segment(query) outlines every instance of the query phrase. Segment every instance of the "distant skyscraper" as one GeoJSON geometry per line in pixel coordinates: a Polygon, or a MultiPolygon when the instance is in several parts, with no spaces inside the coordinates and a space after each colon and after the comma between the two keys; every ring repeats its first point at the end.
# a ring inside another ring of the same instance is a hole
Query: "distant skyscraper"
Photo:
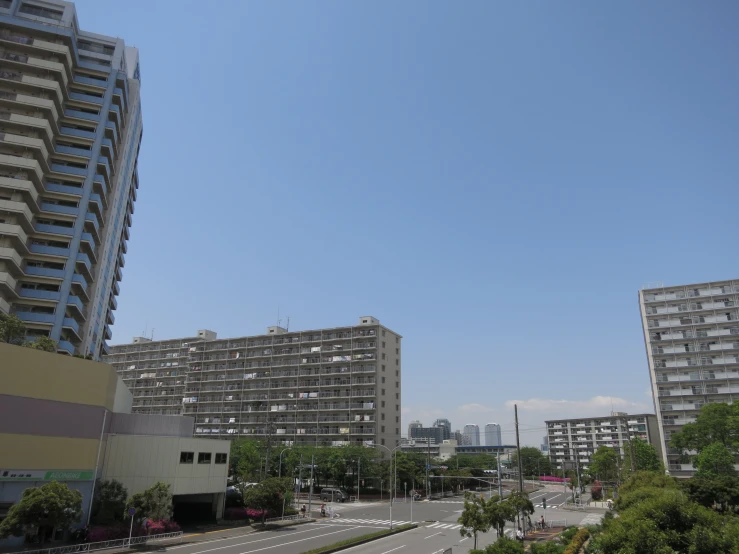
{"type": "Polygon", "coordinates": [[[464,445],[464,436],[460,430],[456,430],[451,435],[452,439],[456,440],[458,445],[464,445]]]}
{"type": "Polygon", "coordinates": [[[436,420],[434,424],[435,427],[439,427],[441,430],[441,440],[448,440],[452,438],[451,424],[449,420],[441,418],[436,420]]]}
{"type": "Polygon", "coordinates": [[[415,438],[415,435],[414,430],[423,428],[423,424],[419,421],[417,420],[413,420],[408,426],[408,433],[407,437],[408,439],[415,438]]]}
{"type": "Polygon", "coordinates": [[[0,78],[0,135],[0,314],[14,314],[24,322],[27,338],[51,337],[59,353],[98,356],[107,352],[125,258],[139,182],[137,161],[142,134],[138,49],[126,46],[124,40],[79,29],[75,4],[58,0],[37,2],[1,0],[0,9],[2,20],[2,74],[0,78]]]}
{"type": "Polygon", "coordinates": [[[475,424],[469,424],[465,425],[463,433],[465,445],[474,446],[480,446],[480,435],[479,426],[475,424]]]}
{"type": "Polygon", "coordinates": [[[485,426],[485,446],[502,446],[501,429],[499,424],[495,423],[490,423],[485,426]]]}

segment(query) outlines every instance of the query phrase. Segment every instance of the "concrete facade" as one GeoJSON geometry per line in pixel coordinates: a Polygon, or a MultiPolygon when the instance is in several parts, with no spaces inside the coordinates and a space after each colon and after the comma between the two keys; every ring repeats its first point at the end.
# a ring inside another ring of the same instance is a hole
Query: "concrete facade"
{"type": "Polygon", "coordinates": [[[622,458],[625,453],[625,446],[629,439],[640,439],[654,446],[661,457],[662,448],[657,425],[657,417],[653,414],[642,414],[632,415],[621,412],[612,412],[610,416],[545,421],[548,431],[549,458],[554,469],[570,469],[569,463],[579,463],[581,468],[587,468],[595,451],[602,446],[614,448],[622,458]]]}
{"type": "Polygon", "coordinates": [[[195,435],[202,437],[271,437],[284,445],[303,444],[338,446],[346,444],[370,444],[395,445],[400,439],[400,417],[402,373],[401,336],[380,324],[376,318],[365,316],[355,326],[303,331],[289,331],[280,327],[269,327],[265,335],[218,339],[213,331],[202,330],[190,338],[154,341],[138,336],[131,344],[112,346],[110,355],[103,358],[113,366],[134,393],[133,412],[141,414],[186,415],[195,417],[195,435]]]}
{"type": "Polygon", "coordinates": [[[80,31],[74,4],[58,0],[6,0],[0,3],[0,313],[14,313],[25,323],[29,339],[45,335],[56,341],[60,353],[98,356],[106,351],[114,318],[138,183],[137,160],[142,133],[142,119],[139,95],[140,75],[137,49],[127,47],[122,39],[80,31]]]}
{"type": "Polygon", "coordinates": [[[665,466],[673,475],[686,477],[693,474],[694,469],[691,463],[681,463],[680,452],[669,447],[670,437],[687,423],[694,422],[701,407],[710,402],[733,403],[739,396],[739,279],[668,287],[661,286],[639,290],[639,304],[654,402],[657,415],[665,466]]]}
{"type": "Polygon", "coordinates": [[[463,433],[463,441],[464,445],[471,446],[480,446],[480,435],[479,426],[475,424],[468,424],[464,426],[463,433]]]}
{"type": "MultiPolygon", "coordinates": [[[[130,413],[133,397],[114,370],[106,364],[0,343],[0,488],[0,505],[5,511],[21,497],[24,489],[51,481],[64,482],[83,494],[83,526],[87,520],[96,478],[119,480],[126,486],[129,496],[142,491],[159,481],[171,484],[174,495],[196,495],[217,508],[214,517],[219,516],[222,510],[228,472],[229,442],[193,438],[194,418],[173,416],[138,416],[130,413]],[[181,463],[181,452],[192,452],[195,466],[181,463]],[[207,462],[197,463],[201,453],[207,454],[207,462]]],[[[11,545],[18,540],[9,539],[11,545]]]]}
{"type": "Polygon", "coordinates": [[[502,439],[501,428],[499,424],[495,423],[490,423],[485,425],[485,445],[490,446],[498,446],[502,445],[502,439]]]}

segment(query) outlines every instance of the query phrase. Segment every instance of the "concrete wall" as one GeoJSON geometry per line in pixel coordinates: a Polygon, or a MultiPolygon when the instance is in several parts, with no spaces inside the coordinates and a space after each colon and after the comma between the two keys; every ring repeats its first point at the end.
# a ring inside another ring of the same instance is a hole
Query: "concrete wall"
{"type": "Polygon", "coordinates": [[[171,437],[155,437],[127,435],[111,435],[106,443],[103,464],[102,479],[117,479],[126,486],[130,495],[145,490],[160,480],[171,485],[173,494],[179,495],[184,494],[220,493],[225,491],[227,484],[228,464],[215,464],[215,453],[229,453],[230,441],[221,440],[171,437]],[[194,460],[192,464],[180,464],[180,452],[194,452],[194,460]],[[198,464],[198,454],[201,452],[211,453],[211,462],[207,464],[198,464]]]}
{"type": "Polygon", "coordinates": [[[180,437],[192,437],[194,429],[194,418],[181,416],[151,415],[123,413],[112,413],[111,424],[108,431],[112,434],[129,435],[150,435],[180,437]]]}
{"type": "Polygon", "coordinates": [[[34,349],[0,343],[0,391],[6,395],[51,400],[96,406],[102,406],[113,412],[115,406],[119,408],[132,404],[132,396],[112,367],[107,364],[40,351],[34,349]]]}

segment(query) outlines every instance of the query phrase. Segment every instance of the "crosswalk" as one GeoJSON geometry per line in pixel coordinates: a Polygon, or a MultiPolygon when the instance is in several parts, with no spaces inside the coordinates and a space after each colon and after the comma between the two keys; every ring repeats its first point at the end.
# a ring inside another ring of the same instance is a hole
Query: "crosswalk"
{"type": "MultiPolygon", "coordinates": [[[[327,523],[355,523],[367,525],[388,526],[391,522],[388,520],[371,519],[367,519],[349,518],[340,517],[337,518],[326,520],[327,523]]],[[[413,523],[409,521],[403,521],[393,520],[393,525],[403,525],[413,523]]]]}
{"type": "Polygon", "coordinates": [[[462,524],[448,523],[439,522],[424,526],[429,529],[443,529],[456,530],[462,527],[462,524]]]}
{"type": "Polygon", "coordinates": [[[441,500],[432,500],[431,503],[436,504],[442,504],[440,503],[447,504],[464,504],[464,500],[453,501],[441,500]]]}

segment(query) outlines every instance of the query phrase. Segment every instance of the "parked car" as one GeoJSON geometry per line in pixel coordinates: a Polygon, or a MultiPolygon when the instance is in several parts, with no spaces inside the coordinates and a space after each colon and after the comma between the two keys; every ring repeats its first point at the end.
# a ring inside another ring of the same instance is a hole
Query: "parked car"
{"type": "Polygon", "coordinates": [[[349,495],[344,491],[340,489],[336,488],[323,488],[320,493],[320,497],[323,502],[334,501],[341,502],[345,502],[349,499],[349,495]]]}

